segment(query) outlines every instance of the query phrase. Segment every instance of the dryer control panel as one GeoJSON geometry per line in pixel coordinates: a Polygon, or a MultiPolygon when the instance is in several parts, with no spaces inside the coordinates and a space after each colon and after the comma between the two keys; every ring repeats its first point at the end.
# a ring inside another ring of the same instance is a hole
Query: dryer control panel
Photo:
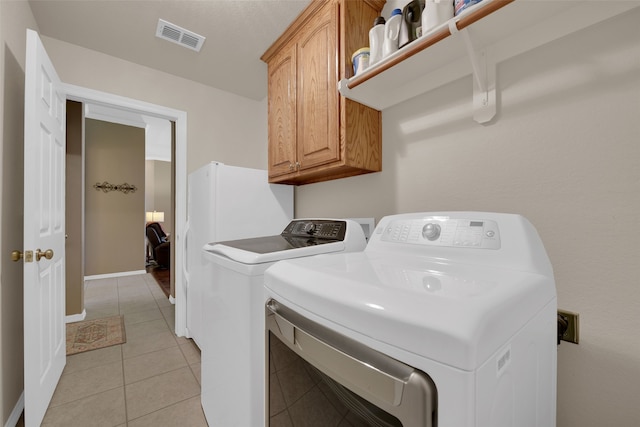
{"type": "Polygon", "coordinates": [[[481,219],[467,219],[440,217],[433,216],[416,219],[407,219],[391,221],[384,229],[376,230],[382,233],[381,241],[445,247],[457,247],[483,249],[500,249],[500,235],[497,223],[491,220],[481,219]]]}

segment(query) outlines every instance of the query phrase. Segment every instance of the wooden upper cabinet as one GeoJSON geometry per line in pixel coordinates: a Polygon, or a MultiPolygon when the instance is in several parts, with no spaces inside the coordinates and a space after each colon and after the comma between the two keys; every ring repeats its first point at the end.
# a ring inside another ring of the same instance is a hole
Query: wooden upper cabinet
{"type": "Polygon", "coordinates": [[[360,47],[368,46],[368,32],[385,3],[380,0],[314,0],[276,42],[261,57],[268,65],[269,182],[303,184],[374,172],[381,170],[381,113],[340,96],[337,87],[339,79],[352,76],[351,54],[360,47]]]}
{"type": "Polygon", "coordinates": [[[296,56],[294,48],[284,49],[275,57],[269,67],[268,90],[269,95],[268,106],[268,114],[269,120],[268,133],[269,145],[268,149],[269,167],[269,176],[277,176],[289,173],[294,169],[290,166],[296,163],[296,148],[295,144],[296,136],[296,56]]]}
{"type": "Polygon", "coordinates": [[[336,53],[337,41],[337,6],[331,4],[318,12],[313,21],[313,25],[302,31],[297,45],[298,71],[298,131],[297,158],[301,170],[340,160],[337,105],[339,94],[337,90],[338,74],[336,53]]]}

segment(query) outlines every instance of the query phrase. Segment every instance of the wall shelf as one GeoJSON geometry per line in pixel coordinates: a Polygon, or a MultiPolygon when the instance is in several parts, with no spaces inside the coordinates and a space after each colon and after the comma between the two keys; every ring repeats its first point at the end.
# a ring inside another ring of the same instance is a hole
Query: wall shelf
{"type": "Polygon", "coordinates": [[[600,1],[493,0],[484,0],[424,35],[358,75],[339,82],[338,89],[343,96],[378,110],[382,110],[468,75],[474,74],[474,118],[481,123],[489,121],[495,113],[495,65],[505,60],[640,6],[640,2],[616,0],[600,1]]]}

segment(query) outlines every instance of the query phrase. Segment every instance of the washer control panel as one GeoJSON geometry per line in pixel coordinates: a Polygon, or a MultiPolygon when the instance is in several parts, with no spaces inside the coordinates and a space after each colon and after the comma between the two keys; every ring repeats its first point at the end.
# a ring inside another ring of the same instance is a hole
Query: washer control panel
{"type": "Polygon", "coordinates": [[[388,242],[406,243],[446,247],[455,247],[485,249],[500,249],[500,236],[497,223],[491,220],[477,219],[466,219],[439,217],[426,217],[421,219],[401,220],[391,221],[382,232],[381,240],[388,242]]]}
{"type": "Polygon", "coordinates": [[[282,233],[283,236],[292,237],[310,237],[322,239],[338,240],[342,241],[345,237],[346,229],[347,225],[346,221],[327,220],[317,219],[306,219],[302,220],[292,220],[282,233]]]}

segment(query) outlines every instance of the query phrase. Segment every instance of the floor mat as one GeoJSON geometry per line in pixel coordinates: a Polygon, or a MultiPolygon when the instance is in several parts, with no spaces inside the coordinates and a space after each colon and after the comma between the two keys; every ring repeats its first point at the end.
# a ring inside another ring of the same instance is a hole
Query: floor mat
{"type": "Polygon", "coordinates": [[[71,355],[92,350],[111,346],[124,343],[126,342],[126,338],[123,315],[117,315],[109,317],[78,322],[70,323],[66,324],[66,354],[71,355]]]}

